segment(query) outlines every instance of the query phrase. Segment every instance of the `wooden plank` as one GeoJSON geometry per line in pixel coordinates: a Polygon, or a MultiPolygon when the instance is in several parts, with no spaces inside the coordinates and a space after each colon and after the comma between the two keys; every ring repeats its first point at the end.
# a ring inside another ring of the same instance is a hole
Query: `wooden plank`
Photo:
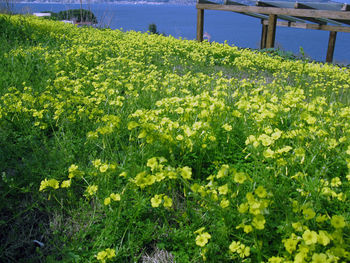
{"type": "Polygon", "coordinates": [[[337,32],[333,31],[331,31],[329,36],[328,49],[327,48],[326,62],[331,63],[332,63],[333,59],[334,50],[335,46],[337,32]]]}
{"type": "Polygon", "coordinates": [[[350,11],[350,5],[345,3],[344,3],[341,9],[343,11],[350,11]]]}
{"type": "MultiPolygon", "coordinates": [[[[324,24],[330,23],[338,25],[339,25],[343,24],[341,23],[350,24],[350,21],[333,20],[327,19],[321,19],[319,20],[324,22],[324,24]]],[[[297,9],[299,8],[300,9],[316,9],[312,7],[305,4],[300,3],[296,2],[294,7],[297,9]]],[[[311,20],[310,20],[312,22],[316,22],[311,20]]],[[[318,23],[321,24],[323,23],[318,23]]]]}
{"type": "MultiPolygon", "coordinates": [[[[301,18],[304,20],[306,20],[314,23],[321,24],[327,24],[327,23],[321,20],[315,18],[303,17],[298,17],[301,18]]],[[[256,3],[257,6],[266,7],[274,7],[279,8],[279,6],[272,3],[269,3],[258,1],[256,3]]],[[[305,8],[308,9],[313,9],[311,8],[305,8]]],[[[299,21],[300,22],[306,22],[304,21],[299,21]]],[[[297,21],[293,21],[293,22],[297,22],[297,21]]]]}
{"type": "Polygon", "coordinates": [[[204,9],[198,9],[197,12],[197,41],[201,42],[203,41],[203,37],[204,21],[204,9]]]}
{"type": "MultiPolygon", "coordinates": [[[[277,26],[287,27],[296,28],[311,29],[315,30],[332,31],[343,32],[350,33],[350,27],[346,26],[342,26],[322,25],[310,24],[304,23],[300,23],[288,22],[278,21],[277,24],[277,26]]],[[[264,25],[268,25],[268,21],[264,20],[264,25]]]]}
{"type": "MultiPolygon", "coordinates": [[[[326,25],[328,23],[332,23],[337,25],[341,25],[341,23],[337,22],[338,21],[323,18],[320,19],[316,19],[316,21],[313,21],[313,19],[312,18],[308,18],[309,21],[314,22],[320,24],[322,24],[326,25]],[[319,21],[318,23],[317,20],[319,21]]],[[[295,2],[294,8],[297,9],[311,9],[315,10],[315,8],[305,4],[297,2],[295,2]]]]}
{"type": "Polygon", "coordinates": [[[269,21],[265,20],[260,21],[262,22],[262,31],[261,36],[260,49],[265,49],[266,47],[267,34],[268,28],[268,22],[269,21]],[[263,22],[266,21],[266,24],[263,22]]]}
{"type": "Polygon", "coordinates": [[[274,48],[275,41],[276,27],[277,19],[277,15],[269,15],[268,25],[267,34],[266,44],[266,48],[274,48]]]}
{"type": "Polygon", "coordinates": [[[304,17],[322,18],[337,19],[346,20],[350,20],[350,12],[346,11],[336,11],[320,10],[298,9],[285,8],[269,7],[245,6],[232,5],[206,4],[196,4],[196,9],[219,10],[223,11],[244,12],[249,12],[265,14],[282,15],[304,17]]]}

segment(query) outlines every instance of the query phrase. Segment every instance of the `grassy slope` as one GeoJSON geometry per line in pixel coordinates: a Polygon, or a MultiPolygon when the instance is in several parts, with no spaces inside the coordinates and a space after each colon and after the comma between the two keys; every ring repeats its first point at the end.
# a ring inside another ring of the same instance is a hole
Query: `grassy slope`
{"type": "MultiPolygon", "coordinates": [[[[117,249],[117,262],[136,262],[145,252],[151,253],[155,246],[172,251],[180,262],[199,261],[204,253],[195,243],[196,236],[193,232],[204,225],[212,236],[207,254],[209,260],[230,261],[230,253],[224,253],[218,258],[218,251],[227,251],[232,240],[244,240],[251,248],[253,262],[276,255],[284,256],[282,240],[293,233],[292,222],[300,222],[312,230],[332,231],[330,224],[321,226],[314,219],[305,219],[305,211],[312,207],[318,215],[341,215],[349,220],[349,207],[343,199],[349,196],[348,170],[349,156],[346,152],[349,144],[349,70],[326,65],[289,61],[224,45],[178,40],[155,35],[84,28],[80,29],[64,24],[17,16],[1,16],[0,104],[1,220],[1,257],[6,261],[47,261],[82,262],[93,261],[97,252],[109,247],[117,249]],[[269,204],[270,214],[264,214],[268,221],[264,231],[254,231],[254,235],[234,229],[243,221],[250,222],[255,216],[238,213],[236,207],[245,202],[246,193],[255,192],[259,184],[268,190],[269,196],[258,200],[269,204]],[[152,175],[146,161],[155,156],[164,156],[179,175],[180,179],[148,183],[149,177],[134,180],[143,170],[152,175]],[[224,164],[230,164],[230,174],[235,169],[249,175],[251,181],[241,186],[229,180],[210,179],[214,187],[206,186],[206,177],[218,172],[224,164]],[[53,178],[62,183],[70,173],[74,176],[71,188],[38,192],[40,182],[46,178],[53,178]],[[165,193],[173,199],[173,209],[153,209],[150,200],[156,193],[165,193]],[[228,183],[230,195],[231,210],[221,208],[222,195],[217,201],[215,197],[224,183],[228,183]],[[122,194],[122,200],[119,205],[104,206],[104,198],[115,192],[122,194]],[[331,194],[319,194],[325,191],[324,180],[330,182],[338,177],[342,185],[330,187],[331,194]],[[181,167],[190,167],[194,181],[181,180],[181,167]],[[95,197],[87,197],[86,190],[88,185],[98,185],[99,189],[95,197]],[[285,134],[271,143],[264,141],[277,129],[285,134]],[[189,188],[195,182],[206,189],[204,194],[189,188]],[[199,126],[197,134],[186,136],[187,127],[193,129],[196,122],[199,126]],[[253,134],[259,146],[255,147],[245,140],[253,134]],[[45,242],[45,248],[35,248],[34,239],[45,242]],[[92,162],[99,159],[108,166],[107,172],[99,165],[92,162]],[[300,203],[299,213],[294,210],[292,201],[300,203]],[[170,127],[176,122],[180,124],[176,134],[170,127]],[[277,154],[285,145],[294,149],[277,154]],[[267,149],[275,151],[274,157],[268,157],[267,149]],[[122,171],[128,173],[126,178],[118,176],[122,171]],[[73,171],[72,164],[78,165],[78,171],[73,171]],[[180,107],[188,113],[182,116],[180,107]],[[293,176],[299,172],[307,176],[293,176]],[[203,110],[210,111],[209,117],[203,110]]],[[[335,249],[349,248],[338,243],[338,236],[332,239],[335,249]]],[[[348,240],[348,227],[343,237],[348,240]]],[[[312,258],[312,248],[307,260],[312,258]]],[[[325,252],[326,248],[315,252],[325,252]]]]}

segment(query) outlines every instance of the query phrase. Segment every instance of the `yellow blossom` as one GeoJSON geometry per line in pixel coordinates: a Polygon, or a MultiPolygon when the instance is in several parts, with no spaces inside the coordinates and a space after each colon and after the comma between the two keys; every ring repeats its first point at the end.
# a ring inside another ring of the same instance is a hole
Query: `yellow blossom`
{"type": "Polygon", "coordinates": [[[61,187],[62,188],[67,188],[71,186],[71,180],[64,180],[63,182],[62,180],[61,187]]]}
{"type": "Polygon", "coordinates": [[[100,172],[103,173],[107,171],[109,167],[108,164],[102,164],[99,168],[100,172]]]}
{"type": "Polygon", "coordinates": [[[192,171],[190,167],[186,166],[184,167],[182,167],[180,171],[181,171],[181,175],[183,178],[188,180],[191,179],[192,171]]]}
{"type": "Polygon", "coordinates": [[[314,254],[313,254],[311,263],[323,263],[327,262],[327,255],[323,253],[318,254],[316,253],[314,254]]]}
{"type": "Polygon", "coordinates": [[[322,246],[326,246],[330,243],[330,239],[329,236],[326,231],[320,230],[317,238],[319,244],[324,245],[322,246]]]}
{"type": "Polygon", "coordinates": [[[97,192],[98,188],[98,186],[96,185],[91,185],[87,187],[86,191],[88,195],[88,196],[92,196],[93,195],[97,192]]]}
{"type": "Polygon", "coordinates": [[[224,208],[228,207],[230,203],[227,199],[223,199],[220,203],[220,205],[223,209],[224,208]]]}
{"type": "Polygon", "coordinates": [[[255,191],[254,191],[257,196],[261,198],[265,198],[267,195],[266,189],[262,186],[260,186],[256,188],[255,191]]]}
{"type": "Polygon", "coordinates": [[[42,181],[41,182],[40,186],[39,191],[43,191],[44,190],[48,187],[50,187],[54,189],[58,189],[59,187],[59,182],[55,179],[51,179],[49,180],[45,179],[42,181]]]}
{"type": "Polygon", "coordinates": [[[234,180],[236,183],[243,184],[247,178],[248,177],[244,174],[246,173],[240,172],[238,172],[234,174],[234,180]]]}
{"type": "Polygon", "coordinates": [[[231,131],[232,130],[232,126],[226,123],[226,124],[223,125],[222,128],[227,131],[231,131]]]}
{"type": "Polygon", "coordinates": [[[159,207],[160,203],[161,205],[162,199],[162,195],[155,195],[155,196],[151,198],[151,206],[154,207],[159,207]]]}
{"type": "Polygon", "coordinates": [[[303,234],[302,236],[304,241],[306,245],[311,245],[317,243],[317,233],[314,231],[306,230],[303,234]]]}
{"type": "Polygon", "coordinates": [[[112,198],[108,197],[104,199],[104,205],[106,205],[106,206],[110,204],[111,203],[111,199],[112,198]]]}
{"type": "Polygon", "coordinates": [[[163,199],[164,197],[164,205],[163,203],[164,207],[168,207],[166,208],[172,207],[172,199],[169,197],[168,196],[164,195],[163,199]]]}
{"type": "Polygon", "coordinates": [[[110,196],[110,198],[114,201],[120,201],[121,199],[121,198],[120,194],[111,193],[110,196]]]}
{"type": "Polygon", "coordinates": [[[335,228],[344,228],[346,224],[345,222],[345,218],[343,216],[339,215],[334,215],[331,219],[331,225],[335,228]]]}
{"type": "Polygon", "coordinates": [[[211,237],[211,235],[207,232],[206,232],[199,234],[196,238],[196,245],[201,246],[199,247],[204,247],[208,242],[208,241],[211,237]]]}
{"type": "Polygon", "coordinates": [[[226,184],[224,185],[223,185],[219,187],[218,188],[219,194],[222,195],[226,195],[228,191],[228,185],[226,184]]]}

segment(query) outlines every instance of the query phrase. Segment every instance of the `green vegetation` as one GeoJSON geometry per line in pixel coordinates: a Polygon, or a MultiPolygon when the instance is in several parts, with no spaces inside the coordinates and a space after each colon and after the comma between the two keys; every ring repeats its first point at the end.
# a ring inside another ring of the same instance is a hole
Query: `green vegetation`
{"type": "Polygon", "coordinates": [[[55,20],[76,20],[76,22],[91,22],[94,24],[98,24],[97,19],[95,15],[90,10],[82,9],[70,9],[68,10],[61,11],[57,13],[55,13],[50,11],[46,11],[43,13],[51,13],[51,17],[47,17],[50,19],[55,20]]]}
{"type": "Polygon", "coordinates": [[[189,41],[156,35],[106,29],[80,28],[59,22],[25,16],[0,16],[0,193],[0,262],[145,262],[155,254],[180,262],[345,262],[350,261],[350,201],[350,118],[349,69],[325,64],[298,61],[215,43],[189,41]]]}

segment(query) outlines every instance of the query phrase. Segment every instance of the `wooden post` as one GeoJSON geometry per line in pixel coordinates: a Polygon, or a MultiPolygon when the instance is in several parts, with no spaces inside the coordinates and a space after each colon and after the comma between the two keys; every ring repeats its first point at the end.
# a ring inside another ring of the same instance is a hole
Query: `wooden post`
{"type": "Polygon", "coordinates": [[[330,31],[328,46],[326,58],[326,62],[331,63],[332,63],[333,59],[334,50],[335,46],[337,32],[335,31],[330,31]]]}
{"type": "Polygon", "coordinates": [[[266,48],[274,48],[275,42],[276,27],[277,19],[277,15],[270,14],[269,16],[268,25],[267,33],[266,48]]]}
{"type": "Polygon", "coordinates": [[[262,31],[261,36],[260,49],[265,49],[266,47],[267,33],[268,29],[268,25],[266,25],[265,26],[264,21],[263,19],[261,20],[262,26],[262,31]]]}
{"type": "Polygon", "coordinates": [[[204,9],[197,9],[197,41],[202,42],[203,40],[203,36],[204,20],[204,9]]]}

